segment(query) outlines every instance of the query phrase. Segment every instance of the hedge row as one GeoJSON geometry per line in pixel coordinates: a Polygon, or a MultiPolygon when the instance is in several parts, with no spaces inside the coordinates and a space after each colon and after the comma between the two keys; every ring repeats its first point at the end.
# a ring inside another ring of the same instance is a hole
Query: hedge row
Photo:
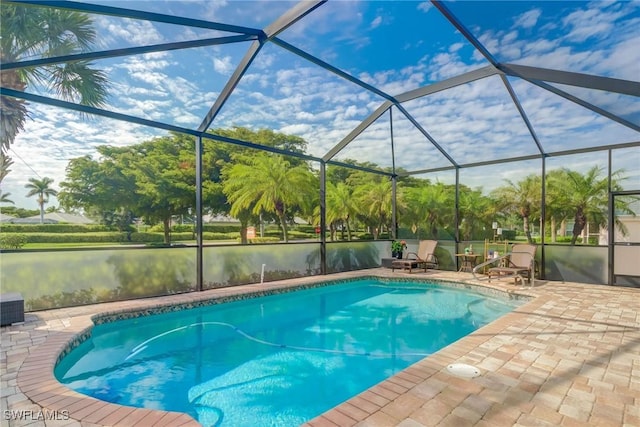
{"type": "Polygon", "coordinates": [[[117,228],[104,225],[84,224],[21,224],[3,223],[0,227],[0,231],[3,233],[89,233],[98,232],[117,231],[117,228]]]}
{"type": "MultiPolygon", "coordinates": [[[[22,246],[17,244],[20,242],[27,243],[95,243],[112,242],[116,243],[125,242],[141,243],[164,242],[164,236],[162,233],[134,232],[128,236],[126,232],[96,232],[92,233],[67,233],[63,234],[49,233],[29,233],[25,234],[17,233],[0,233],[0,247],[7,249],[14,249],[22,246]]],[[[239,237],[237,233],[217,233],[207,232],[203,234],[204,240],[233,240],[239,237]]],[[[194,236],[192,232],[184,233],[172,233],[171,236],[172,241],[193,240],[194,236]]]]}
{"type": "Polygon", "coordinates": [[[13,233],[11,234],[0,234],[0,249],[19,249],[26,244],[28,240],[26,234],[13,233]]]}
{"type": "MultiPolygon", "coordinates": [[[[203,232],[230,233],[234,232],[239,233],[241,228],[239,224],[203,224],[203,232]]],[[[194,224],[174,224],[171,228],[172,233],[179,232],[191,232],[196,229],[194,224]]],[[[157,224],[149,228],[149,232],[163,232],[164,229],[162,224],[157,224]]]]}

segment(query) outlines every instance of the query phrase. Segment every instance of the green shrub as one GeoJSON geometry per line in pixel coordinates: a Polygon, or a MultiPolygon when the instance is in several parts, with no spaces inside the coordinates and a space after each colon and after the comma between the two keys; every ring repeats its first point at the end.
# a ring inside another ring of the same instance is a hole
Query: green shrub
{"type": "Polygon", "coordinates": [[[503,239],[511,241],[514,240],[516,240],[516,230],[507,230],[503,229],[502,231],[502,235],[503,239]]]}
{"type": "Polygon", "coordinates": [[[238,232],[225,233],[219,232],[203,232],[203,239],[206,240],[233,240],[238,238],[239,234],[238,232]]]}
{"type": "Polygon", "coordinates": [[[0,234],[0,249],[19,249],[23,247],[28,241],[27,236],[23,234],[14,233],[10,234],[0,234]]]}
{"type": "Polygon", "coordinates": [[[96,232],[117,231],[117,228],[96,224],[2,224],[0,231],[3,233],[89,233],[96,232]]]}
{"type": "MultiPolygon", "coordinates": [[[[232,233],[234,232],[239,234],[241,227],[239,223],[225,224],[211,224],[202,224],[203,232],[228,233],[232,233]]],[[[177,232],[191,232],[195,231],[195,224],[174,224],[171,228],[172,233],[177,232]]],[[[162,223],[149,227],[148,231],[153,232],[163,233],[164,227],[162,223]]]]}
{"type": "Polygon", "coordinates": [[[131,233],[130,240],[132,242],[140,243],[155,242],[164,242],[164,237],[162,233],[140,232],[131,233]]]}
{"type": "Polygon", "coordinates": [[[289,239],[309,239],[316,238],[316,236],[315,232],[311,233],[308,233],[296,230],[290,230],[289,232],[288,230],[288,235],[289,239]]]}
{"type": "Polygon", "coordinates": [[[311,234],[316,234],[315,231],[316,226],[310,225],[296,225],[295,228],[295,230],[301,232],[311,234]]]}
{"type": "Polygon", "coordinates": [[[95,232],[93,233],[66,233],[62,234],[54,233],[30,233],[26,234],[29,243],[90,243],[113,242],[121,242],[126,241],[126,233],[120,232],[95,232]]]}
{"type": "Polygon", "coordinates": [[[233,223],[231,224],[203,224],[203,231],[209,232],[230,233],[235,233],[239,234],[242,226],[238,223],[233,223]]]}

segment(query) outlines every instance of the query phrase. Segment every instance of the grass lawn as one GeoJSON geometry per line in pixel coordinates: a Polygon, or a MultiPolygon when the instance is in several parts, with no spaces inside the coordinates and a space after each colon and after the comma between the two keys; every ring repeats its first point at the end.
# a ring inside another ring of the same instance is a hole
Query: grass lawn
{"type": "MultiPolygon", "coordinates": [[[[144,243],[134,242],[83,242],[81,243],[27,243],[20,249],[50,249],[73,248],[111,247],[131,246],[146,247],[154,247],[151,245],[145,245],[144,243]]],[[[204,244],[227,244],[238,243],[237,240],[213,240],[209,241],[204,241],[204,244]]],[[[193,240],[172,241],[173,244],[178,244],[195,245],[197,241],[193,240]]]]}
{"type": "Polygon", "coordinates": [[[22,249],[44,249],[59,248],[82,247],[94,247],[117,246],[130,246],[135,244],[130,243],[118,242],[97,242],[93,243],[89,242],[85,242],[81,243],[28,243],[23,246],[22,249]]]}

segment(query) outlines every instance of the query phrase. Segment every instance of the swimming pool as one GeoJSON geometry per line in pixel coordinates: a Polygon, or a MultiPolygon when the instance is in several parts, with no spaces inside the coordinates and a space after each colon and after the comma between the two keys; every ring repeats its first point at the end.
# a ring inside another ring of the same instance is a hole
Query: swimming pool
{"type": "Polygon", "coordinates": [[[77,391],[112,403],[188,413],[205,426],[245,426],[265,425],[294,426],[309,420],[515,308],[520,303],[435,284],[386,281],[367,279],[340,284],[113,322],[95,326],[90,337],[61,360],[54,370],[58,380],[77,391]]]}

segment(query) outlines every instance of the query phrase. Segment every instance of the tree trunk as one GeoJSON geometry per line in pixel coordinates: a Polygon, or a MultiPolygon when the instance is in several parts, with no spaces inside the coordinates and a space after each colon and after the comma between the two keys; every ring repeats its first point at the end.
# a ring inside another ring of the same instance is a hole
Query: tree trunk
{"type": "Polygon", "coordinates": [[[348,241],[350,241],[352,240],[352,236],[350,227],[349,223],[349,219],[347,218],[345,222],[346,227],[347,231],[347,237],[348,241]]]}
{"type": "Polygon", "coordinates": [[[40,209],[40,224],[44,224],[44,201],[42,200],[39,201],[40,209]]]}
{"type": "Polygon", "coordinates": [[[282,229],[283,233],[283,239],[286,244],[288,241],[288,233],[285,215],[283,214],[278,213],[278,215],[282,229]]]}
{"type": "Polygon", "coordinates": [[[576,212],[572,238],[571,245],[575,245],[577,239],[582,233],[585,227],[587,220],[586,215],[585,215],[582,207],[579,207],[576,212]]]}
{"type": "Polygon", "coordinates": [[[556,219],[552,217],[551,220],[551,241],[552,243],[556,243],[557,239],[557,226],[556,219]]]}
{"type": "Polygon", "coordinates": [[[523,216],[523,229],[527,239],[528,244],[532,244],[533,242],[530,229],[529,221],[529,217],[527,216],[523,216]]]}
{"type": "Polygon", "coordinates": [[[247,219],[239,218],[241,224],[240,231],[241,243],[242,245],[246,245],[248,244],[247,233],[247,229],[248,223],[247,219]]]}
{"type": "Polygon", "coordinates": [[[170,244],[171,242],[171,217],[167,218],[163,219],[164,243],[166,244],[170,244]]]}

